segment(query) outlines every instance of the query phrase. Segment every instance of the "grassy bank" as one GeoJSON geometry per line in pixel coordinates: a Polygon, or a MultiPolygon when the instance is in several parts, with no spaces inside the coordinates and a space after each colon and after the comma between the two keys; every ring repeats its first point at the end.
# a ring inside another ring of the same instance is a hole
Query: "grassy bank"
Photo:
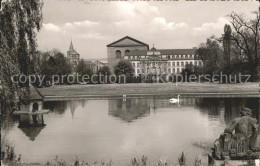
{"type": "Polygon", "coordinates": [[[39,88],[40,93],[46,97],[46,98],[51,97],[61,97],[90,96],[111,96],[134,95],[166,95],[187,94],[194,94],[192,95],[201,94],[224,94],[259,95],[259,83],[252,83],[230,84],[224,84],[202,83],[180,83],[176,85],[175,83],[171,83],[149,84],[142,83],[140,84],[107,84],[85,85],[56,85],[51,87],[45,88],[39,88]]]}
{"type": "MultiPolygon", "coordinates": [[[[104,161],[104,160],[92,162],[89,163],[83,160],[80,160],[76,155],[75,161],[71,163],[69,163],[62,159],[57,156],[56,157],[53,161],[49,161],[44,164],[40,163],[25,163],[13,161],[5,162],[2,163],[3,166],[121,166],[111,161],[113,160],[104,161]]],[[[129,164],[124,164],[122,165],[129,166],[186,166],[188,165],[186,161],[187,160],[186,155],[184,152],[182,152],[175,163],[168,163],[166,157],[162,157],[155,163],[148,163],[148,157],[146,156],[135,157],[131,159],[129,164]]],[[[201,166],[208,165],[205,163],[207,162],[202,160],[200,156],[197,156],[194,161],[194,166],[201,166]]]]}

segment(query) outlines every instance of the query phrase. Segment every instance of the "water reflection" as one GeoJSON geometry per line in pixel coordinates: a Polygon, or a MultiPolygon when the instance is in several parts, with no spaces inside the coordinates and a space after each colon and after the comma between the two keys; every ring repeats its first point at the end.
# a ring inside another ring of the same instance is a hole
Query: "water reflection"
{"type": "Polygon", "coordinates": [[[196,107],[204,114],[206,114],[212,118],[219,118],[222,114],[223,116],[223,121],[227,124],[231,123],[231,122],[234,118],[239,116],[239,112],[245,107],[252,109],[253,116],[257,119],[259,119],[259,99],[257,98],[217,98],[219,99],[211,98],[200,98],[195,104],[196,107]]]}
{"type": "Polygon", "coordinates": [[[30,126],[26,127],[19,127],[20,130],[32,141],[34,141],[36,138],[40,133],[44,127],[45,126],[35,126],[31,127],[33,126],[30,126]]]}
{"type": "MultiPolygon", "coordinates": [[[[129,122],[133,122],[133,120],[144,117],[148,116],[151,112],[155,113],[158,111],[163,111],[159,109],[166,108],[178,109],[178,104],[174,104],[170,103],[168,99],[162,98],[127,98],[125,99],[119,99],[109,100],[109,115],[113,116],[118,117],[124,121],[129,122]]],[[[182,106],[191,106],[195,104],[199,99],[194,98],[190,97],[185,97],[187,98],[181,98],[179,105],[182,106]]]]}
{"type": "Polygon", "coordinates": [[[116,100],[109,100],[109,115],[110,115],[121,118],[123,121],[130,122],[141,117],[144,117],[150,114],[150,107],[148,102],[147,99],[129,99],[121,100],[123,99],[120,99],[116,100]]]}
{"type": "Polygon", "coordinates": [[[70,100],[68,101],[47,101],[43,103],[43,109],[47,109],[56,114],[60,114],[61,115],[65,113],[65,110],[69,109],[71,113],[72,118],[74,117],[75,111],[78,108],[76,107],[82,106],[80,107],[85,107],[85,104],[89,101],[87,100],[70,100]]]}
{"type": "Polygon", "coordinates": [[[254,118],[259,116],[259,102],[257,98],[219,98],[219,99],[183,97],[180,98],[180,107],[176,104],[169,103],[169,98],[164,98],[152,97],[146,98],[136,98],[97,100],[48,101],[43,103],[43,109],[48,109],[52,112],[45,116],[45,122],[46,126],[43,128],[32,127],[19,128],[19,120],[5,113],[2,118],[1,132],[7,132],[6,136],[13,142],[17,153],[21,153],[24,159],[31,162],[45,162],[53,159],[58,153],[65,161],[73,161],[76,154],[84,161],[98,161],[103,158],[110,160],[112,158],[115,163],[122,164],[129,163],[130,158],[136,155],[147,155],[150,160],[156,160],[163,155],[168,156],[169,162],[174,163],[177,159],[180,153],[184,151],[189,154],[188,163],[193,164],[195,156],[209,152],[194,146],[194,142],[206,141],[210,146],[234,117],[239,116],[239,111],[244,107],[248,107],[252,109],[254,118]]]}

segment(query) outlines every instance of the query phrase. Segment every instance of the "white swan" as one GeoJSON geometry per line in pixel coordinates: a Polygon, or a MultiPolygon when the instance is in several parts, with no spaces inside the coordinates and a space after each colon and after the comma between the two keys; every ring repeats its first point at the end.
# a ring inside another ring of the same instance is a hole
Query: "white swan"
{"type": "Polygon", "coordinates": [[[124,95],[123,96],[123,101],[125,102],[126,101],[126,97],[128,96],[124,95]]]}
{"type": "Polygon", "coordinates": [[[172,98],[168,101],[171,103],[179,103],[179,99],[180,95],[178,95],[177,98],[172,98]]]}

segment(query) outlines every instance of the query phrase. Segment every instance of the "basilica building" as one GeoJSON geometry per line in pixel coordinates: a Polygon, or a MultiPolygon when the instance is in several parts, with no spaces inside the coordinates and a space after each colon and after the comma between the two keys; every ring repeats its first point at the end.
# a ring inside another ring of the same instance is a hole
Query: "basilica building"
{"type": "Polygon", "coordinates": [[[107,51],[108,65],[113,72],[113,68],[117,63],[117,62],[123,59],[130,61],[135,71],[135,76],[139,76],[141,74],[150,74],[154,75],[161,74],[179,74],[183,69],[184,71],[186,64],[190,64],[194,66],[202,66],[203,64],[202,60],[199,60],[196,54],[196,48],[186,49],[157,49],[153,46],[150,50],[149,45],[128,36],[120,39],[108,45],[107,46],[107,51]]]}
{"type": "Polygon", "coordinates": [[[77,52],[76,51],[73,47],[73,45],[72,41],[71,41],[69,49],[67,52],[67,60],[70,65],[73,71],[79,63],[80,58],[80,54],[77,52]]]}

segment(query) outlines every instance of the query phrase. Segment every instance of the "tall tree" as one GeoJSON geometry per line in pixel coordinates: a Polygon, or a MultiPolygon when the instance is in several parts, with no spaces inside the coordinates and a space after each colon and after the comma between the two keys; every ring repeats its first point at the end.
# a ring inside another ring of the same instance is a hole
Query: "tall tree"
{"type": "Polygon", "coordinates": [[[1,38],[0,53],[0,60],[2,69],[1,72],[1,77],[3,88],[3,98],[12,101],[15,97],[14,93],[21,97],[22,94],[19,87],[11,81],[11,76],[15,74],[23,74],[27,75],[36,71],[36,68],[32,65],[33,57],[35,56],[37,44],[36,39],[36,31],[39,31],[41,27],[42,17],[42,8],[43,4],[42,0],[8,0],[1,2],[0,21],[0,34],[1,38]]]}
{"type": "Polygon", "coordinates": [[[93,71],[86,65],[83,59],[82,58],[79,62],[79,63],[76,68],[76,72],[80,75],[82,76],[85,75],[92,76],[93,75],[93,71]]]}
{"type": "Polygon", "coordinates": [[[71,67],[67,61],[64,55],[64,54],[59,51],[55,50],[51,50],[53,51],[49,51],[41,53],[40,53],[39,57],[40,57],[39,63],[40,69],[40,73],[45,76],[45,79],[51,81],[54,75],[56,75],[60,76],[60,77],[69,75],[71,72],[71,67]]]}
{"type": "Polygon", "coordinates": [[[202,72],[205,74],[208,74],[212,76],[215,72],[215,74],[219,72],[220,68],[219,67],[223,60],[223,49],[220,42],[213,36],[211,36],[211,37],[207,39],[206,43],[202,43],[196,53],[198,56],[198,58],[202,60],[204,65],[203,66],[202,72]]]}
{"type": "Polygon", "coordinates": [[[244,57],[244,59],[248,64],[252,80],[256,80],[258,77],[257,68],[259,65],[259,59],[260,39],[259,29],[260,27],[260,18],[259,11],[256,11],[252,13],[256,16],[255,17],[254,19],[246,19],[242,14],[238,14],[234,12],[233,12],[229,15],[231,26],[232,24],[233,31],[231,35],[231,37],[242,51],[242,53],[244,57]]]}
{"type": "Polygon", "coordinates": [[[108,66],[104,66],[100,68],[97,72],[97,74],[108,75],[112,74],[111,73],[110,68],[108,66]]]}
{"type": "Polygon", "coordinates": [[[120,60],[116,65],[114,68],[114,73],[117,75],[126,75],[133,76],[134,72],[134,69],[130,62],[126,60],[120,60]]]}

